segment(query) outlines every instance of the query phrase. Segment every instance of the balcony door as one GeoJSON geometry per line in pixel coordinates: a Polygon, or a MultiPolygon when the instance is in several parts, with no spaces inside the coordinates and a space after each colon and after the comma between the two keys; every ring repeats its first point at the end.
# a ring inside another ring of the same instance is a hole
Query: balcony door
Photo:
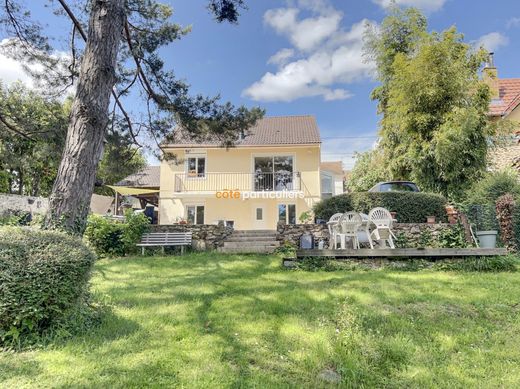
{"type": "Polygon", "coordinates": [[[294,161],[292,156],[259,156],[254,158],[254,191],[273,191],[294,190],[294,161]]]}

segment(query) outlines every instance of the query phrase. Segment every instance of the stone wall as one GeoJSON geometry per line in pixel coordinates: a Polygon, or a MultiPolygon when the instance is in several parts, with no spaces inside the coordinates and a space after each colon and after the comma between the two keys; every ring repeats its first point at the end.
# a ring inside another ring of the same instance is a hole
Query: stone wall
{"type": "MultiPolygon", "coordinates": [[[[312,233],[316,246],[320,240],[324,240],[324,247],[327,248],[329,244],[329,234],[327,225],[307,224],[298,224],[296,225],[279,225],[277,231],[277,240],[281,242],[289,242],[299,248],[300,238],[306,232],[312,233]]],[[[432,240],[436,240],[441,231],[452,227],[448,224],[405,223],[395,223],[393,226],[393,232],[398,237],[404,237],[410,247],[416,247],[419,243],[421,237],[425,234],[431,233],[432,240]]]]}
{"type": "Polygon", "coordinates": [[[195,250],[208,250],[215,249],[222,246],[227,237],[232,234],[233,230],[231,227],[227,227],[216,225],[187,225],[176,224],[172,225],[151,225],[151,232],[184,232],[191,231],[193,240],[192,245],[195,250]]]}
{"type": "Polygon", "coordinates": [[[40,197],[36,197],[24,196],[12,194],[0,194],[0,215],[6,215],[14,213],[27,212],[33,214],[45,214],[47,211],[49,206],[48,199],[40,197]]]}

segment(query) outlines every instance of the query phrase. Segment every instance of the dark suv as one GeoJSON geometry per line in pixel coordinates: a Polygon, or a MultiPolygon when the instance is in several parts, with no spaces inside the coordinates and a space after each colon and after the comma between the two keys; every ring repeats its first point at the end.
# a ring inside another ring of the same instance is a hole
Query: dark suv
{"type": "Polygon", "coordinates": [[[408,181],[392,181],[390,182],[381,182],[372,187],[368,192],[420,192],[420,191],[416,184],[412,182],[408,181]]]}

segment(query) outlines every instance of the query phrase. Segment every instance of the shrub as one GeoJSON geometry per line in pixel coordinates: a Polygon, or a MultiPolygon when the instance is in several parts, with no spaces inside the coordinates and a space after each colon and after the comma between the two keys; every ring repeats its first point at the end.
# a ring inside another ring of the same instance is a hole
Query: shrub
{"type": "Polygon", "coordinates": [[[513,215],[514,215],[516,205],[513,196],[510,194],[506,194],[497,198],[496,207],[496,211],[498,222],[500,229],[500,236],[503,244],[510,250],[515,250],[516,246],[513,215]]]}
{"type": "Polygon", "coordinates": [[[481,180],[472,185],[472,186],[466,193],[464,201],[465,204],[495,204],[498,198],[506,193],[510,193],[514,198],[519,199],[520,197],[520,184],[517,173],[509,170],[505,170],[500,172],[489,173],[481,180]]]}
{"type": "Polygon", "coordinates": [[[319,203],[313,208],[317,218],[327,220],[335,213],[353,211],[368,213],[372,208],[379,207],[383,207],[393,212],[397,212],[397,218],[400,223],[425,223],[428,216],[435,216],[438,221],[446,221],[447,219],[445,207],[446,203],[446,199],[439,195],[428,193],[394,192],[361,192],[357,193],[344,194],[330,198],[319,203]]]}
{"type": "Polygon", "coordinates": [[[136,245],[139,241],[143,233],[147,231],[150,221],[143,213],[137,214],[130,211],[126,213],[124,222],[108,219],[104,217],[95,215],[89,216],[84,236],[89,243],[94,249],[98,255],[113,256],[121,256],[137,251],[136,245]]]}
{"type": "Polygon", "coordinates": [[[88,283],[95,256],[79,239],[60,232],[46,231],[28,228],[12,227],[0,227],[0,342],[5,344],[16,342],[25,337],[42,333],[64,318],[72,310],[82,303],[88,295],[88,283]]]}

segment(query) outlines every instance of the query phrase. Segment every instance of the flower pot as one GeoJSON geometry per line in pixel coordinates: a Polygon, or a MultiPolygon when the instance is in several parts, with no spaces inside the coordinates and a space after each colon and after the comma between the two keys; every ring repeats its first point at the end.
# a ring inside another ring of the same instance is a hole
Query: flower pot
{"type": "Polygon", "coordinates": [[[428,216],[427,219],[427,223],[430,224],[435,224],[436,220],[435,216],[428,216]]]}
{"type": "Polygon", "coordinates": [[[390,213],[393,219],[396,220],[397,220],[397,212],[393,211],[390,212],[390,213]]]}
{"type": "Polygon", "coordinates": [[[479,244],[481,248],[496,248],[496,240],[498,232],[496,231],[491,230],[489,231],[478,231],[477,230],[476,235],[478,238],[479,244]]]}

